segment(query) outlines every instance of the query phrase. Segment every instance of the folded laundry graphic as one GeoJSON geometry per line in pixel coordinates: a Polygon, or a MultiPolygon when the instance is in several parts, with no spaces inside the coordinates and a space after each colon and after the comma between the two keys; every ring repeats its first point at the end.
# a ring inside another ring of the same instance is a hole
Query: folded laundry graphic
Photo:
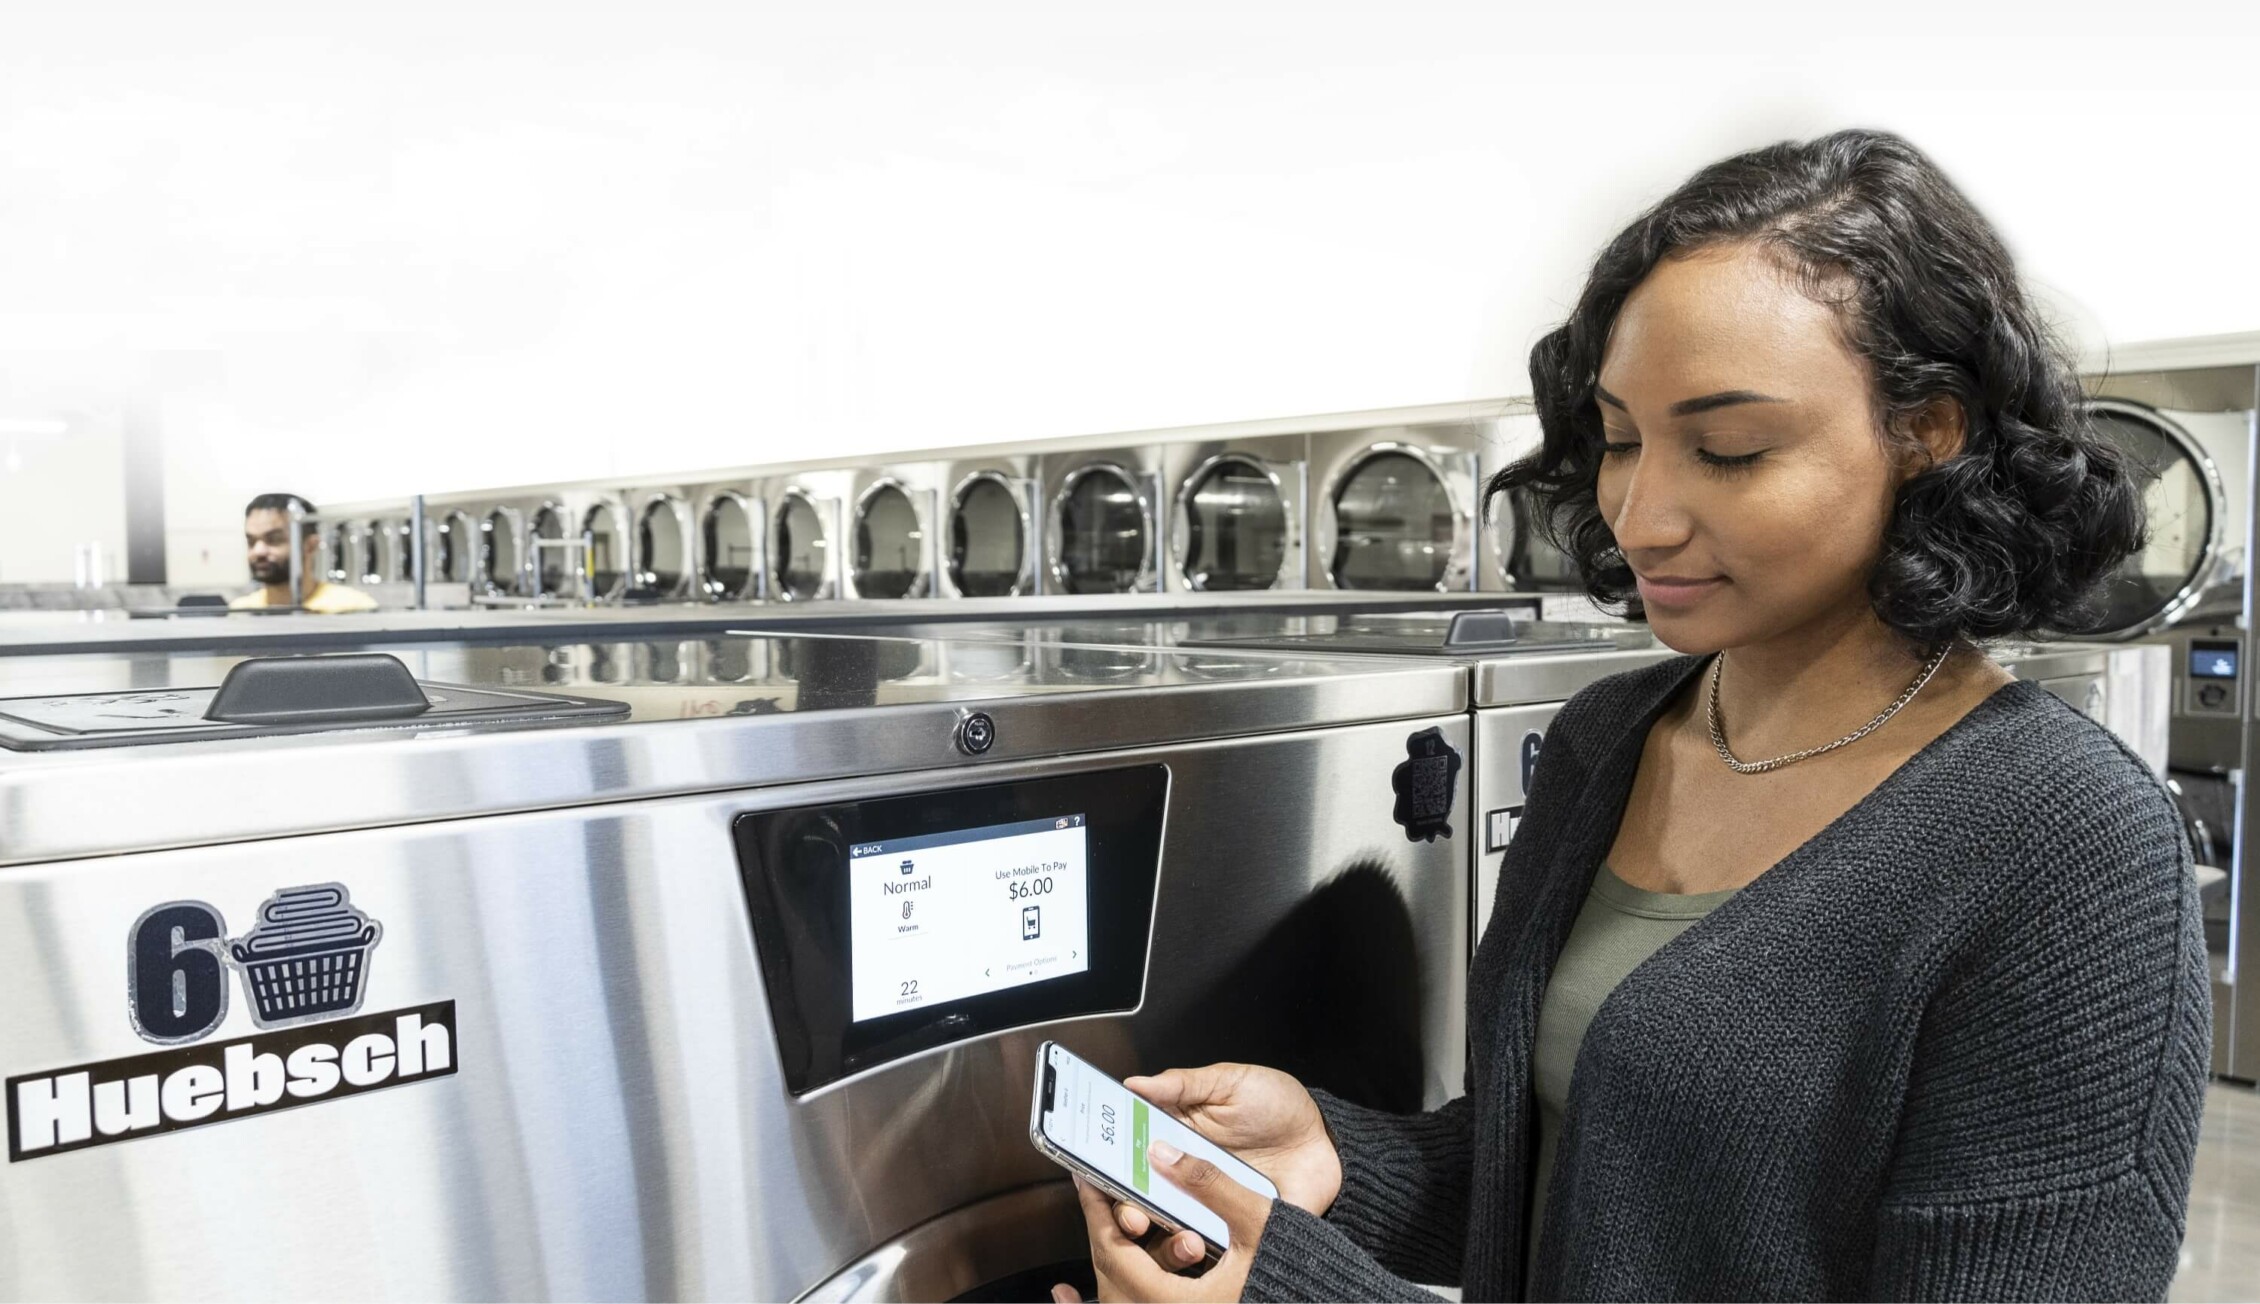
{"type": "Polygon", "coordinates": [[[352,1012],[360,1005],[370,954],[382,935],[381,925],[352,905],[344,885],[333,883],[284,888],[275,892],[261,908],[257,927],[230,943],[230,954],[242,973],[258,1027],[271,1028],[352,1012]]]}

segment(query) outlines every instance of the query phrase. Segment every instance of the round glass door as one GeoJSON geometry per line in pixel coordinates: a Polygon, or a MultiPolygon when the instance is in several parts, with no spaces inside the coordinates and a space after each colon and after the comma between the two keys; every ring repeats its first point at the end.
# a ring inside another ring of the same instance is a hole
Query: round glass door
{"type": "Polygon", "coordinates": [[[689,578],[688,550],[679,499],[663,495],[645,505],[638,519],[637,553],[639,568],[635,589],[645,596],[664,599],[680,596],[689,578]]]}
{"type": "Polygon", "coordinates": [[[889,599],[908,597],[917,587],[923,571],[924,535],[915,507],[906,493],[894,484],[882,484],[865,495],[857,514],[853,573],[858,597],[889,599]]]}
{"type": "Polygon", "coordinates": [[[1583,592],[1582,582],[1569,558],[1539,533],[1525,495],[1494,493],[1488,500],[1493,543],[1506,581],[1517,590],[1547,592],[1583,592]]]}
{"type": "Polygon", "coordinates": [[[434,561],[434,574],[439,581],[450,583],[466,583],[471,579],[473,559],[477,551],[477,528],[469,514],[459,510],[448,514],[438,525],[434,561]]]}
{"type": "Polygon", "coordinates": [[[482,523],[481,576],[489,592],[506,593],[515,592],[519,585],[521,566],[520,545],[517,535],[518,516],[508,509],[496,509],[482,523]]]}
{"type": "Polygon", "coordinates": [[[341,522],[329,528],[327,535],[326,559],[324,579],[340,583],[346,582],[351,574],[352,554],[350,533],[347,525],[341,522]]]}
{"type": "Polygon", "coordinates": [[[534,514],[532,526],[537,592],[546,595],[571,594],[577,591],[577,583],[568,562],[567,549],[541,546],[545,543],[562,542],[566,536],[565,522],[561,510],[551,505],[545,505],[534,514]]]}
{"type": "Polygon", "coordinates": [[[407,519],[397,519],[383,524],[382,530],[390,546],[389,572],[395,581],[406,582],[414,580],[413,533],[413,522],[407,519]]]}
{"type": "Polygon", "coordinates": [[[804,494],[790,493],[782,500],[774,529],[772,575],[779,596],[792,600],[809,600],[821,595],[825,581],[829,543],[818,511],[804,494]]]}
{"type": "Polygon", "coordinates": [[[1148,513],[1127,475],[1116,467],[1099,466],[1076,473],[1062,492],[1058,504],[1059,576],[1068,593],[1099,594],[1133,592],[1148,567],[1152,550],[1148,513]]]}
{"type": "Polygon", "coordinates": [[[385,553],[385,523],[379,521],[371,523],[359,536],[359,582],[369,584],[385,582],[388,578],[385,553]]]}
{"type": "Polygon", "coordinates": [[[1354,465],[1335,490],[1333,504],[1336,535],[1330,571],[1338,587],[1351,590],[1442,591],[1451,567],[1458,521],[1447,486],[1428,462],[1410,453],[1390,450],[1371,453],[1354,465]]]}
{"type": "Polygon", "coordinates": [[[588,510],[583,519],[582,532],[593,593],[596,597],[608,599],[617,596],[625,586],[627,567],[625,541],[618,512],[610,503],[599,503],[588,510]]]}
{"type": "Polygon", "coordinates": [[[2097,431],[2128,456],[2144,495],[2148,529],[2146,546],[2122,563],[2100,589],[2090,620],[2065,632],[2092,635],[2139,635],[2168,623],[2197,599],[2212,574],[2219,549],[2217,521],[2222,511],[2222,488],[2202,448],[2173,420],[2140,405],[2107,400],[2090,403],[2089,414],[2097,431]]]}
{"type": "Polygon", "coordinates": [[[1271,475],[1253,460],[1227,457],[1200,471],[1189,481],[1180,499],[1186,526],[1182,567],[1188,585],[1197,591],[1265,590],[1277,586],[1287,553],[1286,509],[1271,475]]]}
{"type": "Polygon", "coordinates": [[[1001,597],[1018,595],[1025,570],[1026,525],[1017,496],[998,476],[983,474],[967,482],[956,494],[951,519],[949,566],[951,578],[959,593],[969,597],[1001,597]]]}
{"type": "Polygon", "coordinates": [[[716,600],[735,601],[751,598],[755,572],[754,545],[751,516],[744,500],[734,494],[723,494],[708,504],[702,522],[704,588],[716,600]]]}

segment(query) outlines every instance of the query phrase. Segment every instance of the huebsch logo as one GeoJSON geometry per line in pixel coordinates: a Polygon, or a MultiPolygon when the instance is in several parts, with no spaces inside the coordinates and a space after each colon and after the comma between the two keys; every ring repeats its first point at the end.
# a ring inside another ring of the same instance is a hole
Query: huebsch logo
{"type": "Polygon", "coordinates": [[[128,1016],[144,1040],[174,1049],[7,1079],[9,1161],[13,1162],[318,1102],[456,1072],[453,1001],[359,1016],[381,925],[353,905],[343,884],[327,883],[281,889],[263,904],[256,927],[230,942],[220,912],[201,901],[175,901],[154,907],[136,920],[127,940],[128,1016]],[[237,972],[259,1036],[196,1046],[225,1020],[231,968],[237,972]]]}

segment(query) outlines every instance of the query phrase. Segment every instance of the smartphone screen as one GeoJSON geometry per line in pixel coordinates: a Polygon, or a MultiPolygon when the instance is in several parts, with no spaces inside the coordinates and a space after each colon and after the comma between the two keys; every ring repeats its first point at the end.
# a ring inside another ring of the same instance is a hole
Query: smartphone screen
{"type": "Polygon", "coordinates": [[[1049,1106],[1041,1108],[1039,1125],[1046,1140],[1123,1189],[1135,1192],[1179,1226],[1194,1230],[1219,1249],[1229,1247],[1229,1232],[1222,1217],[1150,1169],[1148,1147],[1162,1141],[1185,1153],[1209,1160],[1242,1185],[1275,1200],[1278,1188],[1259,1172],[1128,1090],[1119,1082],[1055,1044],[1047,1043],[1036,1086],[1040,1105],[1049,1089],[1049,1106]]]}

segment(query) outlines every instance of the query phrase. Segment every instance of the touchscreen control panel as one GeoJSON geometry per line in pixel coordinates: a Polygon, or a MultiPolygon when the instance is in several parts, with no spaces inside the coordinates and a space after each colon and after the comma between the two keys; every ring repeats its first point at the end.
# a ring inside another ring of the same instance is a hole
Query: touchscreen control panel
{"type": "Polygon", "coordinates": [[[860,1021],[1021,984],[1084,972],[1089,967],[1086,892],[1088,868],[1085,815],[1076,814],[858,844],[850,847],[852,1019],[860,1021]]]}
{"type": "Polygon", "coordinates": [[[1166,766],[1142,765],[739,815],[732,825],[759,965],[789,1089],[800,1094],[899,1058],[998,1030],[1137,1008],[1143,994],[1169,782],[1166,766]]]}

